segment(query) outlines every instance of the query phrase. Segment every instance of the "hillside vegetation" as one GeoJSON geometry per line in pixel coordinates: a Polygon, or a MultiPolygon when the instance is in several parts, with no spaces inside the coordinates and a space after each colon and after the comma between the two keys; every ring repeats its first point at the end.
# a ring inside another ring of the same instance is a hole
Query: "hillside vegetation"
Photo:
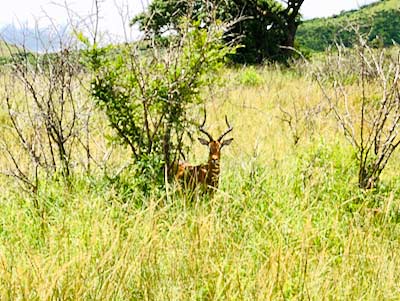
{"type": "Polygon", "coordinates": [[[18,49],[15,45],[12,45],[0,39],[0,65],[1,65],[8,61],[10,57],[13,53],[17,53],[18,49]]]}
{"type": "Polygon", "coordinates": [[[318,18],[307,21],[300,25],[297,32],[296,39],[297,45],[301,48],[316,51],[322,51],[335,42],[342,42],[345,46],[350,46],[354,43],[356,36],[352,30],[348,31],[352,26],[359,27],[360,32],[368,35],[370,41],[374,42],[376,46],[390,46],[394,43],[400,43],[400,2],[396,0],[381,0],[381,1],[362,7],[358,10],[344,12],[333,17],[325,18],[318,18]]]}

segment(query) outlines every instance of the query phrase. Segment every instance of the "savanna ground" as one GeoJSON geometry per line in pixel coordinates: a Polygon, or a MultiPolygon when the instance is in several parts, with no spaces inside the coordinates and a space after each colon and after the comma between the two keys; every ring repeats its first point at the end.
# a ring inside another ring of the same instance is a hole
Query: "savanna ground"
{"type": "MultiPolygon", "coordinates": [[[[211,199],[205,196],[190,201],[172,191],[146,196],[135,189],[136,178],[126,168],[116,177],[104,177],[104,170],[94,170],[90,176],[78,171],[69,185],[55,179],[44,181],[39,192],[39,210],[28,194],[22,192],[14,178],[0,176],[0,300],[310,300],[400,300],[400,226],[400,184],[397,165],[400,158],[397,151],[387,166],[377,189],[366,191],[358,189],[357,170],[354,152],[338,127],[317,84],[308,76],[275,66],[224,70],[224,85],[205,92],[208,116],[207,126],[211,133],[219,133],[225,129],[224,115],[227,114],[232,125],[234,142],[223,150],[220,189],[211,199]],[[292,129],[297,131],[298,143],[285,119],[293,116],[292,129]]],[[[109,132],[104,116],[97,111],[93,123],[93,148],[100,158],[109,146],[104,136],[109,132]]],[[[108,174],[118,171],[130,158],[126,148],[116,147],[109,160],[108,174]]],[[[197,163],[204,162],[207,156],[207,149],[195,141],[190,161],[197,163]]],[[[7,123],[6,111],[2,110],[0,121],[7,123]]],[[[1,165],[7,166],[4,156],[0,156],[1,165]]]]}

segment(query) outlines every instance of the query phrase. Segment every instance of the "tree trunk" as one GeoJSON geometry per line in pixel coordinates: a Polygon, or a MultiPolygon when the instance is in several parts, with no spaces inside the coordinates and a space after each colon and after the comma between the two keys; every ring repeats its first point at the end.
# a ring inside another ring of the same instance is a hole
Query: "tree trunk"
{"type": "Polygon", "coordinates": [[[287,9],[285,11],[285,17],[287,25],[286,30],[286,38],[284,41],[282,46],[287,47],[283,49],[283,53],[287,56],[288,56],[292,55],[293,51],[293,50],[289,48],[294,48],[294,43],[297,30],[298,27],[300,23],[298,20],[299,11],[302,4],[303,4],[304,0],[289,0],[288,3],[287,9]]]}

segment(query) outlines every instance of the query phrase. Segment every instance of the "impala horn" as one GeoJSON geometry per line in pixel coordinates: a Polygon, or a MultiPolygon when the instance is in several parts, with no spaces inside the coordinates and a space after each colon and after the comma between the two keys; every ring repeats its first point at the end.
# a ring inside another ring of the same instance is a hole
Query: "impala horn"
{"type": "Polygon", "coordinates": [[[200,127],[199,128],[200,132],[204,133],[210,140],[210,141],[214,141],[213,137],[204,129],[204,127],[206,120],[206,112],[204,109],[204,120],[200,127]]]}
{"type": "Polygon", "coordinates": [[[218,139],[219,143],[221,141],[223,137],[233,130],[233,127],[229,124],[226,114],[225,116],[225,120],[228,127],[228,128],[218,139]]]}

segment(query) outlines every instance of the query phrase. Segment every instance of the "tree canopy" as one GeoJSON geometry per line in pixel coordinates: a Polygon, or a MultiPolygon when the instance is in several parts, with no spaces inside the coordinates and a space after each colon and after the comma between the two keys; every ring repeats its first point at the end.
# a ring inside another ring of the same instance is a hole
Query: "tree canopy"
{"type": "Polygon", "coordinates": [[[140,29],[150,36],[162,36],[167,32],[177,29],[181,18],[185,16],[200,21],[204,27],[214,18],[231,22],[231,26],[225,35],[225,40],[230,41],[239,37],[242,48],[238,49],[233,58],[238,63],[260,63],[266,60],[279,60],[287,58],[292,52],[288,49],[294,46],[294,39],[300,20],[299,10],[304,0],[289,0],[285,1],[267,0],[216,0],[212,1],[196,0],[153,0],[146,11],[138,15],[132,20],[132,24],[139,24],[140,29]]]}

